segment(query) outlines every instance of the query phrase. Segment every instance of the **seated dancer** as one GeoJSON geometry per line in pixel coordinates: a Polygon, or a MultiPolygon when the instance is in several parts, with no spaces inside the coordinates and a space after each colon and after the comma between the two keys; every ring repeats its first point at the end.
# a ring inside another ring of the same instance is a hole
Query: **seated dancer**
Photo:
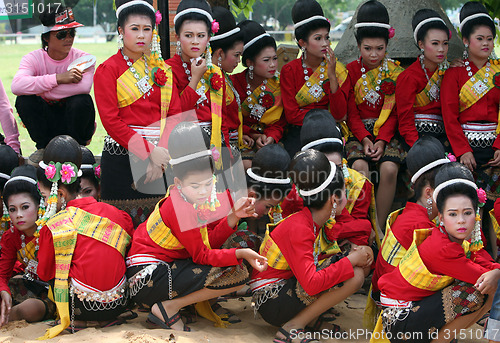
{"type": "Polygon", "coordinates": [[[283,113],[279,73],[277,72],[278,64],[276,52],[276,42],[259,23],[251,20],[246,20],[238,24],[243,34],[244,44],[242,59],[242,64],[247,69],[237,74],[233,74],[231,78],[242,102],[241,108],[243,119],[243,133],[250,136],[255,144],[242,151],[243,164],[248,169],[256,151],[266,145],[279,142],[283,136],[283,132],[286,122],[283,113]]]}
{"type": "Polygon", "coordinates": [[[37,219],[41,216],[43,208],[43,201],[38,191],[36,177],[36,169],[32,166],[26,165],[14,169],[10,178],[5,185],[3,192],[3,201],[8,210],[10,218],[10,229],[4,233],[0,242],[0,293],[1,297],[0,326],[6,325],[9,321],[25,320],[30,323],[53,318],[55,314],[55,305],[48,297],[48,284],[40,281],[37,275],[38,239],[34,237],[37,230],[37,219]]]}
{"type": "Polygon", "coordinates": [[[387,220],[386,233],[376,260],[375,270],[372,276],[372,284],[371,297],[368,301],[369,306],[365,312],[365,319],[374,324],[376,320],[376,309],[375,304],[380,305],[380,293],[378,282],[380,277],[394,270],[399,264],[401,259],[412,244],[414,231],[418,229],[424,229],[434,227],[434,220],[437,215],[437,208],[432,196],[435,188],[434,177],[442,165],[451,162],[445,155],[445,151],[440,141],[432,136],[424,136],[416,141],[408,153],[406,161],[414,191],[414,197],[407,202],[405,207],[391,213],[387,220]]]}
{"type": "Polygon", "coordinates": [[[82,157],[80,147],[76,141],[68,136],[57,136],[48,143],[38,170],[39,189],[47,202],[47,208],[41,223],[38,257],[38,275],[40,279],[49,282],[60,320],[58,325],[47,330],[44,339],[53,338],[65,329],[73,333],[87,327],[87,321],[98,322],[100,328],[122,323],[115,318],[122,313],[128,300],[125,260],[124,256],[133,232],[132,220],[128,214],[106,203],[97,202],[93,197],[80,198],[80,186],[78,180],[82,157]]]}
{"type": "MultiPolygon", "coordinates": [[[[374,230],[375,226],[375,208],[372,183],[360,173],[347,167],[346,162],[342,157],[344,148],[341,134],[336,125],[335,121],[327,110],[319,109],[313,109],[306,114],[300,135],[302,146],[302,151],[313,149],[321,152],[343,172],[347,201],[344,210],[335,218],[335,222],[331,228],[334,235],[334,239],[339,242],[345,240],[357,245],[371,245],[375,236],[374,230]]],[[[281,203],[282,217],[284,218],[304,208],[303,201],[294,186],[292,190],[281,203]]]]}
{"type": "Polygon", "coordinates": [[[370,0],[362,4],[358,11],[355,27],[355,34],[361,57],[347,65],[348,77],[343,86],[343,91],[348,94],[348,106],[347,125],[352,133],[346,143],[347,159],[352,168],[367,176],[370,170],[376,169],[379,173],[376,200],[377,219],[379,227],[384,231],[385,221],[390,211],[395,194],[399,167],[404,160],[406,153],[396,135],[397,121],[395,90],[396,81],[403,68],[399,67],[398,63],[388,58],[386,53],[388,41],[394,34],[394,30],[389,24],[389,15],[384,5],[377,0],[370,0]]]}
{"type": "MultiPolygon", "coordinates": [[[[3,190],[5,184],[10,178],[12,172],[19,164],[19,159],[17,154],[13,148],[7,145],[0,145],[0,197],[2,196],[3,190]]],[[[0,238],[5,231],[9,229],[9,223],[10,219],[8,214],[8,210],[4,202],[2,200],[3,208],[2,216],[0,219],[0,238]]]]}
{"type": "Polygon", "coordinates": [[[320,4],[314,0],[297,0],[292,9],[292,18],[294,23],[295,37],[302,52],[300,57],[284,65],[281,71],[281,82],[286,86],[282,88],[282,92],[284,111],[287,123],[286,133],[282,142],[292,158],[300,150],[301,146],[299,138],[304,117],[309,110],[319,108],[327,110],[339,121],[344,120],[347,112],[347,106],[345,94],[340,89],[347,77],[347,71],[344,65],[337,60],[330,45],[329,35],[330,29],[330,21],[325,17],[320,4]]]}
{"type": "Polygon", "coordinates": [[[310,329],[319,331],[325,329],[338,331],[340,327],[329,324],[319,316],[358,290],[361,286],[373,260],[372,250],[366,246],[356,247],[346,256],[340,252],[338,245],[334,242],[329,245],[325,244],[324,236],[328,221],[341,213],[346,204],[344,182],[341,171],[320,152],[311,149],[297,154],[290,164],[290,175],[299,193],[303,197],[305,208],[283,220],[271,231],[269,225],[260,253],[267,258],[269,266],[266,271],[254,271],[250,284],[256,309],[265,321],[280,328],[276,334],[274,342],[291,342],[294,334],[299,334],[310,324],[310,329]]]}
{"type": "Polygon", "coordinates": [[[100,177],[101,173],[100,164],[97,164],[94,156],[88,148],[81,146],[82,156],[82,163],[81,167],[82,175],[80,178],[81,197],[85,197],[90,196],[94,198],[99,201],[100,197],[100,177]]]}
{"type": "Polygon", "coordinates": [[[72,47],[76,33],[76,28],[84,25],[75,21],[72,8],[62,6],[45,6],[45,11],[41,13],[39,18],[43,26],[41,37],[42,48],[29,53],[22,58],[19,69],[13,79],[11,87],[12,91],[17,97],[15,106],[19,115],[31,138],[35,142],[37,150],[29,157],[28,162],[36,166],[43,156],[43,150],[51,139],[58,135],[70,135],[81,145],[89,144],[95,130],[95,111],[93,101],[90,95],[95,68],[93,64],[85,70],[81,70],[77,67],[68,70],[74,61],[86,56],[91,57],[85,52],[72,47]]]}
{"type": "Polygon", "coordinates": [[[378,281],[380,292],[380,302],[384,309],[379,317],[376,330],[380,337],[382,328],[390,337],[390,342],[443,342],[458,338],[455,335],[476,322],[490,309],[500,276],[500,264],[495,263],[483,248],[480,225],[478,190],[470,170],[460,163],[452,162],[442,166],[435,176],[435,189],[432,197],[437,206],[440,225],[414,231],[414,238],[410,247],[400,261],[399,266],[391,272],[383,275],[378,281]]]}
{"type": "Polygon", "coordinates": [[[268,265],[265,258],[249,248],[236,249],[234,237],[239,219],[256,215],[253,199],[241,198],[233,205],[228,193],[217,193],[214,182],[214,157],[211,150],[207,150],[209,143],[208,135],[197,124],[190,122],[181,122],[172,131],[168,143],[171,159],[169,163],[173,169],[174,183],[169,189],[165,198],[158,203],[148,220],[137,228],[127,258],[128,275],[131,294],[136,303],[149,306],[151,310],[148,316],[148,323],[161,328],[190,331],[188,327],[184,325],[178,312],[184,307],[193,304],[199,313],[214,320],[220,326],[224,325],[218,316],[214,316],[206,301],[239,290],[248,280],[249,274],[241,259],[247,260],[254,269],[261,271],[268,265]]]}
{"type": "Polygon", "coordinates": [[[102,123],[108,135],[105,139],[101,162],[102,173],[101,186],[101,200],[129,213],[132,217],[135,227],[146,220],[155,205],[166,192],[163,175],[163,167],[168,163],[166,119],[181,112],[181,105],[171,68],[165,64],[161,55],[158,35],[155,28],[159,23],[161,16],[156,16],[152,0],[116,0],[117,30],[123,45],[118,51],[99,66],[96,72],[94,84],[96,103],[102,123]]]}
{"type": "Polygon", "coordinates": [[[418,59],[399,75],[396,87],[396,102],[399,131],[408,146],[412,147],[419,137],[430,135],[436,137],[444,145],[446,150],[452,151],[446,136],[441,110],[440,86],[443,76],[449,65],[447,60],[448,44],[451,37],[451,32],[437,12],[430,9],[421,9],[414,14],[412,24],[414,39],[420,50],[421,54],[418,59]]]}

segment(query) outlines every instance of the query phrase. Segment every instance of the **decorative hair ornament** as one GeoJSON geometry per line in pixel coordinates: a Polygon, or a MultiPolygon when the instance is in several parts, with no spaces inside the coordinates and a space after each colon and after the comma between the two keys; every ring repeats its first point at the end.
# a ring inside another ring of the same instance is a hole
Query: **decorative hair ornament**
{"type": "Polygon", "coordinates": [[[470,186],[476,190],[478,189],[477,185],[473,182],[469,180],[465,179],[457,178],[455,179],[451,179],[444,182],[438,185],[435,189],[433,193],[433,200],[436,201],[439,193],[442,189],[453,184],[460,183],[466,184],[466,185],[470,186]]]}
{"type": "Polygon", "coordinates": [[[428,23],[437,21],[438,22],[442,22],[446,27],[446,24],[444,20],[438,17],[432,17],[421,21],[416,27],[414,31],[414,39],[417,44],[418,44],[418,42],[417,38],[418,32],[422,27],[424,25],[428,23]]]}
{"type": "Polygon", "coordinates": [[[343,141],[341,139],[337,138],[324,138],[316,140],[315,140],[307,144],[302,147],[301,151],[304,151],[318,145],[326,143],[336,143],[342,145],[343,145],[343,141]]]}
{"type": "Polygon", "coordinates": [[[214,20],[210,13],[202,9],[198,8],[188,8],[184,10],[183,10],[175,15],[174,20],[173,18],[174,25],[180,17],[186,14],[191,13],[196,13],[201,14],[207,17],[210,22],[212,23],[214,20]]]}
{"type": "MultiPolygon", "coordinates": [[[[5,202],[2,201],[3,207],[3,212],[2,216],[0,220],[0,223],[6,223],[10,221],[10,217],[8,211],[8,209],[5,203],[5,202]]],[[[8,225],[2,225],[2,230],[7,230],[8,225]]]]}
{"type": "Polygon", "coordinates": [[[451,162],[456,162],[457,160],[457,158],[455,157],[456,156],[450,153],[448,153],[447,157],[450,161],[451,162]]]}
{"type": "Polygon", "coordinates": [[[0,173],[0,178],[7,180],[11,179],[10,178],[10,177],[9,175],[4,173],[0,173]]]}
{"type": "Polygon", "coordinates": [[[212,33],[213,34],[217,33],[219,31],[220,27],[219,23],[215,20],[214,19],[211,23],[211,27],[212,33]]]}
{"type": "Polygon", "coordinates": [[[437,166],[451,162],[451,160],[447,158],[442,158],[444,159],[439,159],[432,162],[424,166],[417,171],[411,178],[411,182],[414,184],[421,175],[437,166]]]}
{"type": "Polygon", "coordinates": [[[154,14],[156,12],[155,8],[150,4],[143,0],[133,0],[124,4],[117,8],[116,13],[116,17],[119,18],[120,13],[126,8],[130,7],[134,5],[141,5],[145,6],[151,10],[154,14]]]}
{"type": "Polygon", "coordinates": [[[269,184],[281,184],[283,185],[290,184],[291,181],[290,178],[281,179],[277,178],[271,178],[260,176],[256,174],[252,171],[252,168],[250,168],[246,170],[247,175],[254,180],[257,181],[269,184]]]}
{"type": "Polygon", "coordinates": [[[389,39],[392,39],[395,35],[395,31],[394,27],[391,27],[389,30],[389,39]]]}
{"type": "Polygon", "coordinates": [[[158,9],[155,14],[155,21],[156,25],[159,25],[161,23],[162,19],[162,15],[160,11],[158,9]]]}
{"type": "Polygon", "coordinates": [[[219,35],[215,35],[211,37],[210,41],[220,40],[226,38],[239,32],[240,32],[240,28],[238,27],[235,28],[227,32],[223,33],[219,35]]]}
{"type": "Polygon", "coordinates": [[[100,164],[96,163],[93,166],[94,174],[98,181],[99,180],[100,182],[101,176],[101,168],[100,164]]]}
{"type": "Polygon", "coordinates": [[[469,249],[472,253],[478,251],[484,247],[482,240],[481,233],[481,218],[479,212],[479,208],[483,207],[487,200],[486,192],[481,188],[477,188],[477,192],[479,204],[476,214],[474,231],[472,232],[471,239],[471,243],[469,249]]]}
{"type": "Polygon", "coordinates": [[[330,173],[326,179],[321,185],[316,188],[307,191],[303,190],[298,190],[299,194],[303,197],[306,196],[311,196],[319,193],[329,186],[333,179],[335,175],[337,167],[336,166],[333,162],[329,162],[331,167],[330,173]]]}
{"type": "Polygon", "coordinates": [[[193,204],[194,209],[197,210],[208,210],[212,212],[214,212],[219,206],[220,208],[220,203],[217,197],[216,186],[216,177],[217,176],[213,175],[213,182],[211,194],[209,199],[208,199],[202,204],[201,205],[193,204]]]}
{"type": "Polygon", "coordinates": [[[60,181],[65,184],[71,184],[76,181],[78,177],[82,176],[82,172],[74,163],[70,162],[63,162],[65,163],[55,162],[51,161],[48,165],[41,161],[40,160],[39,166],[45,170],[45,175],[50,182],[54,183],[60,181]]]}
{"type": "MultiPolygon", "coordinates": [[[[344,178],[345,184],[348,185],[352,183],[353,181],[348,169],[348,163],[346,159],[344,157],[342,160],[342,171],[344,178]]],[[[348,198],[348,191],[346,188],[346,195],[348,198]]]]}
{"type": "Polygon", "coordinates": [[[264,33],[260,35],[256,37],[255,37],[244,45],[243,51],[244,51],[250,47],[252,45],[262,38],[266,37],[267,36],[271,36],[267,33],[264,33]]]}
{"type": "Polygon", "coordinates": [[[326,17],[318,15],[314,15],[316,16],[313,16],[298,22],[299,23],[294,24],[294,29],[298,29],[297,28],[306,24],[314,20],[323,20],[328,22],[329,23],[330,23],[328,19],[326,17]]]}
{"type": "Polygon", "coordinates": [[[208,156],[212,156],[212,150],[205,150],[191,154],[186,155],[178,158],[172,159],[170,159],[169,163],[171,166],[175,165],[192,160],[203,157],[208,156]]]}
{"type": "Polygon", "coordinates": [[[15,176],[9,179],[5,184],[5,186],[10,183],[14,181],[21,180],[29,182],[36,186],[37,182],[37,181],[32,178],[25,176],[19,175],[21,176],[15,176]]]}
{"type": "Polygon", "coordinates": [[[463,20],[459,25],[460,32],[464,31],[463,30],[463,26],[469,21],[480,17],[486,17],[493,21],[494,22],[490,15],[485,13],[475,13],[463,19],[463,20]]]}
{"type": "Polygon", "coordinates": [[[373,22],[361,22],[363,23],[358,23],[354,25],[355,30],[356,29],[364,27],[375,27],[384,28],[388,30],[392,29],[391,28],[391,25],[383,23],[373,22]]]}

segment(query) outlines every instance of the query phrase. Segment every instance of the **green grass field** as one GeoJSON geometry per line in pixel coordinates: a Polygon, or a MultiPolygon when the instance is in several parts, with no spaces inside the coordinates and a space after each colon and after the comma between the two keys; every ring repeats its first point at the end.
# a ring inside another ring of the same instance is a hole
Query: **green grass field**
{"type": "MultiPolygon", "coordinates": [[[[21,146],[24,156],[29,156],[35,149],[33,141],[31,140],[27,131],[23,126],[14,108],[15,98],[10,89],[11,82],[18,68],[22,56],[40,47],[40,45],[16,44],[12,45],[0,44],[0,60],[3,67],[0,68],[0,77],[14,110],[19,129],[21,146]]],[[[81,44],[75,43],[75,47],[97,56],[97,66],[117,51],[116,42],[109,42],[107,43],[91,43],[81,44]]],[[[100,121],[98,114],[96,112],[97,129],[89,148],[95,154],[101,154],[103,143],[103,139],[106,133],[100,121]]],[[[496,47],[497,55],[500,55],[500,48],[496,47]]],[[[237,68],[236,72],[243,70],[241,65],[237,68]]],[[[93,97],[93,88],[90,93],[93,97]]],[[[292,42],[286,42],[289,44],[292,42]]]]}

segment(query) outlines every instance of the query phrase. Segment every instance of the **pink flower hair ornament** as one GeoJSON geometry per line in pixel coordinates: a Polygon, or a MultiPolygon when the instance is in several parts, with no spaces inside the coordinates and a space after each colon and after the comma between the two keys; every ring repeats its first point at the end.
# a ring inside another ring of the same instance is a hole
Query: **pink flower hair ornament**
{"type": "Polygon", "coordinates": [[[218,150],[215,146],[212,146],[210,150],[211,150],[212,154],[212,157],[215,162],[217,162],[220,158],[220,154],[218,150]]]}
{"type": "Polygon", "coordinates": [[[61,174],[61,182],[65,184],[71,184],[77,180],[78,176],[78,167],[74,164],[70,162],[65,162],[65,163],[61,165],[60,176],[61,174]]]}
{"type": "Polygon", "coordinates": [[[211,26],[212,33],[216,33],[218,32],[220,27],[219,23],[215,20],[213,20],[211,26]]]}
{"type": "Polygon", "coordinates": [[[159,25],[161,23],[162,19],[162,15],[160,11],[156,11],[155,16],[155,21],[156,25],[159,25]]]}
{"type": "Polygon", "coordinates": [[[101,177],[101,168],[100,164],[97,163],[93,165],[94,174],[96,178],[96,179],[100,181],[101,177]]]}
{"type": "Polygon", "coordinates": [[[478,187],[477,192],[479,203],[479,207],[483,207],[487,200],[487,196],[485,191],[481,188],[479,188],[478,187]]]}
{"type": "Polygon", "coordinates": [[[454,154],[449,153],[447,156],[447,157],[450,161],[451,162],[456,162],[457,160],[456,156],[452,155],[454,154]]]}
{"type": "Polygon", "coordinates": [[[61,164],[58,162],[56,163],[52,161],[46,166],[45,171],[45,175],[48,180],[52,182],[56,182],[60,179],[60,175],[59,170],[60,172],[61,164]]]}
{"type": "Polygon", "coordinates": [[[388,30],[389,32],[389,39],[392,39],[395,35],[395,31],[394,27],[392,27],[388,30]]]}

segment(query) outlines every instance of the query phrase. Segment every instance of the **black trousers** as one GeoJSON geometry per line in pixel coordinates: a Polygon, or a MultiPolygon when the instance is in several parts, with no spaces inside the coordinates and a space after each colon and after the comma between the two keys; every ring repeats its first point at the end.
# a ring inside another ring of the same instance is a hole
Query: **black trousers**
{"type": "Polygon", "coordinates": [[[15,106],[20,117],[28,131],[31,138],[36,144],[37,149],[45,148],[51,139],[59,135],[68,135],[72,137],[81,145],[86,145],[86,142],[91,139],[94,132],[95,118],[95,111],[92,99],[89,94],[80,94],[65,98],[54,104],[50,104],[37,95],[28,95],[18,96],[16,100],[15,106]]]}

